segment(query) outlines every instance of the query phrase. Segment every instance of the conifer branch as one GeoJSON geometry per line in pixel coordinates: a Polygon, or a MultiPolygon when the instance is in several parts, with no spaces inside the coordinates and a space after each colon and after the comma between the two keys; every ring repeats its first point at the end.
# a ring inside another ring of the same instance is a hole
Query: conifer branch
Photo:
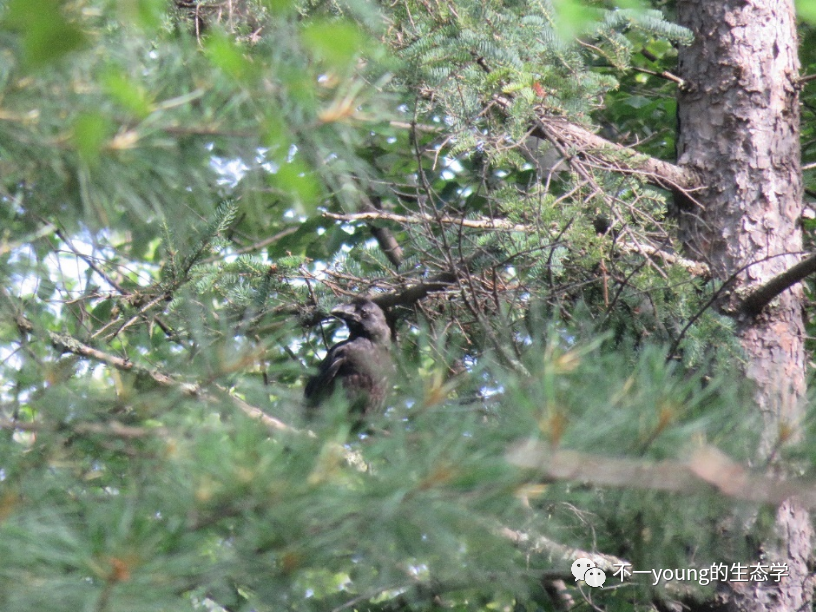
{"type": "Polygon", "coordinates": [[[55,233],[77,257],[81,259],[95,272],[121,295],[129,295],[130,292],[126,291],[119,283],[104,270],[97,266],[93,258],[81,252],[75,247],[70,239],[66,236],[62,230],[57,229],[55,233]]]}
{"type": "Polygon", "coordinates": [[[424,281],[412,284],[402,289],[375,297],[371,299],[382,308],[388,308],[399,305],[404,306],[411,306],[420,301],[432,293],[436,293],[446,291],[454,288],[458,277],[454,273],[448,272],[443,272],[424,281]]]}
{"type": "Polygon", "coordinates": [[[559,117],[549,117],[540,113],[537,125],[532,130],[532,135],[549,140],[555,144],[563,146],[574,154],[590,152],[603,158],[608,165],[608,170],[625,173],[642,175],[646,181],[664,189],[682,193],[686,198],[691,198],[690,192],[700,187],[698,180],[689,170],[668,162],[645,155],[623,145],[611,142],[585,128],[559,117]]]}
{"type": "Polygon", "coordinates": [[[816,271],[816,254],[814,254],[773,278],[746,297],[743,301],[740,308],[741,312],[749,316],[756,316],[776,297],[797,283],[816,271]]]}
{"type": "Polygon", "coordinates": [[[5,235],[0,242],[0,256],[3,256],[29,244],[31,244],[40,239],[55,233],[58,231],[56,226],[47,221],[45,221],[43,226],[37,230],[13,242],[8,242],[5,235]]]}
{"type": "MultiPolygon", "coordinates": [[[[414,213],[410,215],[404,215],[383,211],[372,211],[363,213],[341,214],[327,212],[323,213],[325,217],[349,222],[375,219],[392,221],[403,224],[425,224],[431,222],[477,229],[528,233],[540,231],[536,226],[513,223],[505,219],[485,218],[472,219],[451,217],[446,216],[436,217],[420,213],[414,213]]],[[[669,264],[680,266],[696,276],[710,276],[710,270],[707,264],[686,258],[651,245],[645,245],[622,241],[617,241],[616,246],[625,252],[636,253],[648,257],[658,257],[669,264]]]]}
{"type": "Polygon", "coordinates": [[[793,498],[809,509],[816,508],[816,481],[801,479],[782,480],[750,471],[713,447],[702,447],[694,453],[689,461],[654,461],[605,457],[568,450],[554,449],[540,442],[530,440],[517,445],[508,451],[507,458],[510,463],[523,468],[537,470],[544,481],[561,480],[577,481],[592,485],[690,494],[701,493],[713,489],[728,497],[751,502],[776,505],[793,498]]]}
{"type": "Polygon", "coordinates": [[[165,427],[142,427],[127,425],[118,421],[107,421],[103,423],[93,422],[88,422],[51,425],[39,422],[0,419],[0,430],[34,432],[58,430],[66,429],[79,434],[96,434],[125,439],[137,439],[155,436],[165,436],[169,433],[165,427]]]}
{"type": "MultiPolygon", "coordinates": [[[[159,385],[179,391],[182,395],[202,400],[211,403],[220,403],[217,397],[204,389],[201,385],[179,381],[157,369],[151,369],[140,366],[127,359],[110,354],[85,344],[69,335],[48,331],[47,334],[52,345],[57,349],[100,362],[122,371],[126,371],[149,378],[159,385]]],[[[222,387],[215,385],[219,392],[229,401],[250,417],[259,421],[272,430],[281,431],[292,430],[290,426],[242,400],[232,395],[222,387]]]]}
{"type": "MultiPolygon", "coordinates": [[[[557,142],[577,152],[589,151],[604,158],[610,170],[631,174],[642,174],[648,182],[661,188],[680,193],[686,198],[692,201],[691,192],[701,187],[697,178],[691,171],[676,165],[641,153],[627,146],[612,142],[562,117],[552,117],[539,113],[538,120],[539,124],[533,127],[531,135],[539,138],[557,142]]],[[[509,109],[512,103],[509,98],[501,96],[494,100],[502,108],[509,109]]],[[[672,80],[678,78],[669,73],[654,73],[672,80]]],[[[428,132],[441,130],[432,126],[423,126],[428,132]]]]}
{"type": "MultiPolygon", "coordinates": [[[[399,268],[404,258],[404,252],[390,229],[369,224],[369,229],[376,240],[380,248],[395,268],[399,268]]],[[[369,199],[363,199],[361,202],[361,208],[366,212],[371,212],[375,213],[381,211],[381,199],[377,196],[372,195],[369,199]]]]}
{"type": "MultiPolygon", "coordinates": [[[[137,313],[124,323],[114,332],[108,335],[107,339],[109,340],[117,336],[141,319],[147,311],[159,304],[168,300],[169,293],[162,292],[151,300],[141,307],[137,313]]],[[[108,325],[114,325],[118,320],[114,320],[107,325],[103,327],[93,335],[96,337],[108,329],[108,325]]]]}
{"type": "MultiPolygon", "coordinates": [[[[229,253],[231,255],[242,255],[259,251],[287,236],[292,234],[300,229],[300,225],[287,227],[273,235],[243,247],[234,250],[229,253]]],[[[205,264],[209,264],[222,261],[224,257],[222,253],[203,259],[200,263],[205,264]]]]}
{"type": "MultiPolygon", "coordinates": [[[[627,565],[631,567],[631,563],[612,555],[586,551],[565,545],[540,535],[533,536],[527,533],[511,529],[503,526],[499,531],[500,535],[531,552],[544,554],[570,564],[577,558],[588,558],[594,562],[596,566],[608,572],[613,572],[617,569],[627,565]]],[[[564,577],[570,577],[569,572],[565,572],[564,577]]]]}
{"type": "Polygon", "coordinates": [[[339,214],[327,212],[323,213],[324,216],[333,219],[347,221],[362,221],[375,219],[392,221],[403,224],[414,224],[437,223],[452,225],[476,229],[482,229],[523,232],[528,233],[535,229],[531,225],[515,224],[503,219],[490,219],[486,218],[472,219],[443,216],[437,217],[421,213],[416,213],[409,215],[402,215],[385,211],[367,211],[367,212],[348,214],[339,214]]]}

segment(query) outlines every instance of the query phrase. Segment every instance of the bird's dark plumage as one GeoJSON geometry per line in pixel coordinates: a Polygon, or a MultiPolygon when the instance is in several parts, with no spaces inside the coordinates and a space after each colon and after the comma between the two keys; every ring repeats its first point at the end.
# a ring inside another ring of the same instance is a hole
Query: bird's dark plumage
{"type": "Polygon", "coordinates": [[[304,394],[308,411],[312,412],[320,403],[332,395],[338,385],[343,388],[352,406],[352,410],[366,415],[382,410],[394,367],[390,353],[391,341],[391,331],[382,309],[371,301],[362,298],[332,309],[331,314],[343,320],[349,329],[349,338],[332,346],[318,368],[318,372],[307,381],[304,394]]]}

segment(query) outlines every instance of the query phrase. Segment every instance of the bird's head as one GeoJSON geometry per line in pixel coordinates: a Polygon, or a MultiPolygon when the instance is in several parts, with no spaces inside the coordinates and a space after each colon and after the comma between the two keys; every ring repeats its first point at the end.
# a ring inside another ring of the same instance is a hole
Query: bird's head
{"type": "Polygon", "coordinates": [[[376,343],[386,344],[390,343],[391,331],[384,313],[380,307],[368,299],[360,298],[349,303],[340,305],[331,310],[330,314],[344,321],[350,332],[350,338],[365,337],[376,343]]]}

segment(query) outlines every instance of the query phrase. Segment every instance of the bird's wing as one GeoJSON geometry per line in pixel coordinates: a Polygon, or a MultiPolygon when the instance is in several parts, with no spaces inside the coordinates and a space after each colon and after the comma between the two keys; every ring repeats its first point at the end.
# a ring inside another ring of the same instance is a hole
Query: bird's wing
{"type": "Polygon", "coordinates": [[[347,357],[347,347],[348,341],[344,341],[332,347],[318,367],[318,372],[309,379],[304,390],[304,395],[306,399],[314,402],[318,402],[333,391],[335,379],[341,368],[346,363],[347,357]]]}
{"type": "Polygon", "coordinates": [[[349,341],[345,347],[343,364],[337,375],[338,380],[341,381],[347,396],[358,409],[364,412],[371,412],[379,409],[386,396],[391,370],[392,362],[387,348],[379,346],[367,338],[359,337],[349,341]]]}

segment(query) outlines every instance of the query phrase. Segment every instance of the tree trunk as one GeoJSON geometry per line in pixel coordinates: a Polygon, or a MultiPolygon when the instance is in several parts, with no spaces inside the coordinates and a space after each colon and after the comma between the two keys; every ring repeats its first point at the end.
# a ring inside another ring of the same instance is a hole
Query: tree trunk
{"type": "MultiPolygon", "coordinates": [[[[738,314],[739,299],[800,261],[802,238],[798,222],[801,208],[802,182],[800,163],[797,44],[793,0],[678,0],[678,22],[694,31],[695,42],[680,51],[680,75],[685,82],[679,97],[680,132],[678,146],[679,164],[697,172],[704,188],[680,206],[680,234],[690,254],[708,263],[715,277],[723,281],[733,278],[732,290],[719,306],[722,312],[737,317],[737,332],[745,354],[745,374],[756,384],[755,401],[765,424],[756,462],[773,464],[780,445],[794,438],[802,415],[806,390],[802,288],[798,284],[779,295],[757,317],[738,314]]],[[[812,584],[807,564],[811,556],[812,532],[808,513],[789,500],[777,512],[778,542],[766,542],[754,561],[787,563],[790,575],[780,583],[737,582],[727,585],[725,607],[730,610],[783,611],[811,610],[812,584]]]]}

